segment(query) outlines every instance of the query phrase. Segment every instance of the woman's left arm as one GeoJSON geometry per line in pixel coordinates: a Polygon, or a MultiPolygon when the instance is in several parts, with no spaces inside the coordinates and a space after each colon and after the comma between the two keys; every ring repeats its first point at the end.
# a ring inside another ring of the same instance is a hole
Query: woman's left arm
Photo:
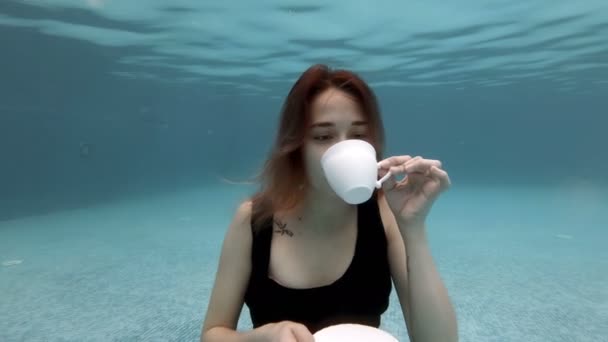
{"type": "Polygon", "coordinates": [[[379,165],[381,178],[389,172],[393,175],[387,179],[382,186],[384,197],[386,201],[383,210],[391,213],[387,231],[391,272],[404,314],[410,338],[413,342],[447,342],[458,341],[457,319],[447,291],[432,257],[426,233],[426,218],[433,204],[439,195],[450,187],[451,182],[440,161],[408,156],[396,156],[383,160],[379,165]],[[406,175],[405,179],[399,180],[398,175],[406,175]]]}
{"type": "Polygon", "coordinates": [[[406,294],[409,305],[411,332],[410,336],[414,342],[430,341],[437,342],[458,341],[457,319],[446,288],[442,280],[432,257],[426,234],[425,227],[410,227],[400,224],[399,228],[406,252],[406,266],[408,277],[408,290],[406,294]]]}
{"type": "Polygon", "coordinates": [[[424,227],[415,227],[411,225],[406,228],[405,224],[398,224],[384,205],[384,216],[389,221],[385,222],[388,245],[388,255],[392,278],[401,307],[409,337],[412,342],[427,341],[458,341],[457,319],[446,288],[440,276],[431,254],[424,227]],[[406,230],[412,228],[411,234],[406,230]]]}

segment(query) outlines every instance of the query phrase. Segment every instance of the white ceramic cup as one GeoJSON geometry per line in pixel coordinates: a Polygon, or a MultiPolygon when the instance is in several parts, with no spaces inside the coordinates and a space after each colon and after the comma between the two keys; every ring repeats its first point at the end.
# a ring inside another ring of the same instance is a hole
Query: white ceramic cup
{"type": "Polygon", "coordinates": [[[375,188],[380,188],[382,184],[390,175],[388,172],[382,179],[378,180],[378,171],[379,167],[374,147],[366,141],[358,139],[348,139],[333,145],[325,152],[321,159],[322,168],[329,184],[336,194],[349,204],[357,204],[362,203],[370,199],[375,188]]]}

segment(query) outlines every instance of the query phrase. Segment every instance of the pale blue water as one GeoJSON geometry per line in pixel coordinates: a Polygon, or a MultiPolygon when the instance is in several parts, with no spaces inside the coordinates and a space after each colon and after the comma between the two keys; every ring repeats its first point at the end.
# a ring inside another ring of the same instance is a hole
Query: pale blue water
{"type": "MultiPolygon", "coordinates": [[[[515,4],[505,1],[462,1],[456,4],[379,1],[369,6],[344,2],[286,1],[180,2],[87,0],[5,1],[0,6],[0,341],[197,341],[210,293],[224,232],[237,206],[254,188],[223,183],[221,177],[242,180],[260,167],[273,140],[280,104],[296,77],[311,63],[321,62],[358,71],[372,86],[380,99],[388,140],[388,154],[414,154],[442,160],[455,186],[438,200],[429,218],[429,235],[433,255],[457,310],[461,341],[604,341],[608,333],[608,171],[605,131],[608,124],[608,2],[529,1],[515,4]]],[[[381,326],[404,342],[408,340],[395,292],[381,326]]],[[[242,331],[251,327],[246,306],[238,325],[242,331]]]]}

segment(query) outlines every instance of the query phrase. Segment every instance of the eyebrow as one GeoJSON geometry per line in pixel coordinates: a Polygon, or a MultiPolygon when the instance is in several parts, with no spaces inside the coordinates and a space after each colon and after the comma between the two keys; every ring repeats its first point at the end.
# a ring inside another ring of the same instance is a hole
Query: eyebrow
{"type": "MultiPolygon", "coordinates": [[[[320,127],[331,127],[335,126],[335,124],[331,122],[318,122],[316,123],[315,123],[310,126],[311,128],[320,127]]],[[[353,123],[352,121],[352,126],[364,126],[368,124],[368,122],[366,121],[354,121],[353,123]]]]}

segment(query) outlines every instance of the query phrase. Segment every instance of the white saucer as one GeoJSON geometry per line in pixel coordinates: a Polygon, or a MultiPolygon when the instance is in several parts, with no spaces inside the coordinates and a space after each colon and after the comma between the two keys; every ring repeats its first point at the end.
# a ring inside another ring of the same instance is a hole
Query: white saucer
{"type": "Polygon", "coordinates": [[[396,338],[387,332],[373,327],[357,324],[338,324],[321,329],[314,334],[315,342],[340,342],[344,341],[353,342],[399,342],[396,338]]]}

